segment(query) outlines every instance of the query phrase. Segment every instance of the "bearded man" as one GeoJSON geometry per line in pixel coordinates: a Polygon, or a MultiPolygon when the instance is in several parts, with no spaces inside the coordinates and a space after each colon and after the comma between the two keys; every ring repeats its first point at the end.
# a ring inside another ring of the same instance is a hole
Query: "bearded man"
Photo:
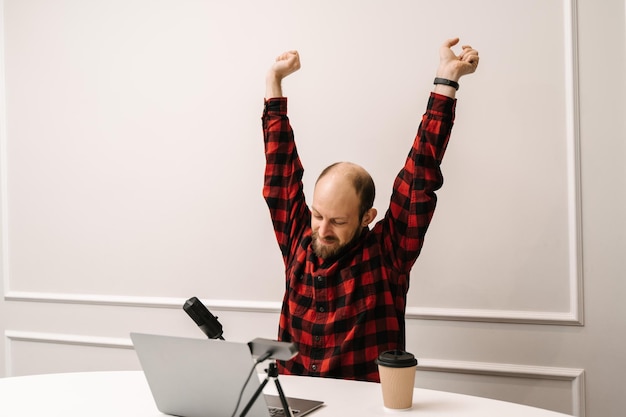
{"type": "Polygon", "coordinates": [[[322,172],[315,185],[311,208],[306,203],[302,185],[303,169],[296,148],[293,131],[287,116],[287,100],[282,91],[282,79],[301,68],[298,51],[287,51],[278,57],[267,73],[263,118],[266,164],[263,194],[268,206],[286,270],[286,286],[279,326],[279,340],[295,343],[300,353],[289,361],[279,363],[280,373],[375,381],[379,381],[376,357],[386,350],[405,350],[405,312],[410,272],[419,254],[436,205],[436,193],[443,181],[440,165],[449,140],[455,114],[456,101],[455,96],[460,77],[475,72],[479,59],[477,50],[465,45],[457,56],[451,49],[460,39],[447,40],[440,48],[440,60],[429,101],[404,166],[396,177],[389,207],[383,218],[370,227],[377,215],[374,204],[375,188],[371,177],[364,168],[349,162],[334,163],[322,172]]]}

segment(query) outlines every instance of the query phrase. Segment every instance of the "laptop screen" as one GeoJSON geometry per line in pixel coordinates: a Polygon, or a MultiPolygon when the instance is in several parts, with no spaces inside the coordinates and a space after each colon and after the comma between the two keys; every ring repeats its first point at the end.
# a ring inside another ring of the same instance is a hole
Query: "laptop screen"
{"type": "MultiPolygon", "coordinates": [[[[131,333],[131,338],[158,409],[163,413],[186,417],[231,417],[242,389],[254,364],[248,345],[244,343],[229,342],[220,340],[198,339],[131,333]]],[[[255,373],[247,385],[235,415],[239,415],[261,383],[255,373]]],[[[263,396],[260,396],[247,414],[250,417],[269,417],[269,412],[263,396]]]]}

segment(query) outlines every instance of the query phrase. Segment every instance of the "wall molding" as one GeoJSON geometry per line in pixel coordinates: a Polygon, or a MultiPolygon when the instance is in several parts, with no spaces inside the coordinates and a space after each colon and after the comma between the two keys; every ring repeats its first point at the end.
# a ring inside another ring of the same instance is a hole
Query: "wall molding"
{"type": "Polygon", "coordinates": [[[52,333],[33,332],[5,330],[4,335],[5,339],[4,343],[5,349],[5,367],[7,376],[13,375],[12,356],[12,342],[24,342],[63,345],[71,345],[94,348],[95,347],[115,349],[134,349],[131,340],[127,338],[112,338],[96,336],[76,335],[52,333]]]}
{"type": "Polygon", "coordinates": [[[96,336],[76,335],[53,333],[34,332],[7,330],[4,333],[5,337],[9,342],[20,341],[24,342],[45,343],[55,344],[76,345],[90,347],[99,347],[125,349],[133,349],[133,344],[129,338],[113,338],[96,336]]]}
{"type": "MultiPolygon", "coordinates": [[[[170,308],[181,309],[187,298],[166,297],[128,296],[100,294],[83,294],[15,291],[5,291],[5,301],[74,304],[154,308],[170,308]]],[[[280,312],[282,302],[247,300],[236,300],[202,299],[201,301],[209,308],[225,311],[276,313],[280,312]]]]}
{"type": "Polygon", "coordinates": [[[573,415],[579,417],[585,417],[585,369],[573,368],[551,367],[513,364],[493,363],[419,358],[418,371],[426,371],[502,377],[524,378],[565,381],[570,383],[572,392],[572,405],[573,415]]]}
{"type": "Polygon", "coordinates": [[[575,311],[566,312],[532,311],[496,310],[478,309],[433,308],[425,307],[407,307],[406,314],[406,319],[438,320],[497,323],[526,324],[559,325],[570,325],[577,326],[582,325],[581,319],[575,311]]]}
{"type": "MultiPolygon", "coordinates": [[[[580,321],[576,315],[570,312],[520,311],[437,308],[407,307],[406,314],[406,320],[437,320],[523,324],[580,325],[580,321]]],[[[21,302],[76,304],[146,308],[180,309],[186,300],[185,298],[168,297],[125,296],[100,294],[80,294],[39,292],[7,291],[4,298],[6,301],[21,302]]],[[[275,314],[280,312],[282,303],[277,301],[235,300],[201,299],[207,308],[222,311],[250,312],[275,314]]]]}
{"type": "MultiPolygon", "coordinates": [[[[564,38],[565,63],[564,70],[566,117],[568,204],[569,268],[569,297],[570,311],[566,312],[474,309],[407,307],[406,319],[435,320],[447,320],[477,322],[494,322],[532,324],[583,325],[584,321],[583,306],[583,285],[581,196],[580,163],[578,47],[577,0],[563,0],[564,38]]],[[[120,296],[113,295],[79,294],[18,291],[11,290],[9,269],[8,208],[6,160],[7,137],[5,129],[6,123],[0,123],[0,219],[3,232],[1,238],[2,273],[4,284],[5,301],[43,302],[69,304],[81,304],[162,308],[180,308],[185,300],[180,298],[120,296]]],[[[275,313],[280,311],[280,302],[245,300],[204,300],[207,307],[222,310],[275,313]]],[[[0,100],[0,121],[5,121],[6,116],[4,100],[0,100]]],[[[0,98],[4,97],[4,85],[0,81],[0,98]]],[[[4,66],[0,66],[0,77],[4,66]]]]}
{"type": "Polygon", "coordinates": [[[581,167],[580,158],[580,128],[578,36],[577,0],[563,0],[564,48],[565,60],[563,77],[565,88],[565,119],[567,155],[566,161],[567,165],[568,227],[568,246],[569,262],[568,266],[569,302],[570,312],[538,311],[520,311],[500,309],[467,309],[451,308],[407,307],[406,318],[418,319],[531,324],[572,325],[582,326],[584,322],[582,223],[581,167]]]}
{"type": "Polygon", "coordinates": [[[578,25],[577,0],[564,0],[564,11],[565,43],[564,47],[565,59],[565,69],[564,74],[565,90],[567,154],[568,209],[569,250],[570,268],[570,308],[572,316],[576,318],[576,324],[584,325],[583,258],[582,233],[582,210],[580,136],[580,110],[578,40],[578,25]]]}
{"type": "Polygon", "coordinates": [[[506,377],[515,377],[519,378],[523,377],[541,379],[572,381],[578,378],[584,377],[584,369],[573,368],[551,367],[513,364],[449,360],[421,358],[419,360],[418,370],[425,371],[450,372],[455,373],[475,374],[506,377]]]}

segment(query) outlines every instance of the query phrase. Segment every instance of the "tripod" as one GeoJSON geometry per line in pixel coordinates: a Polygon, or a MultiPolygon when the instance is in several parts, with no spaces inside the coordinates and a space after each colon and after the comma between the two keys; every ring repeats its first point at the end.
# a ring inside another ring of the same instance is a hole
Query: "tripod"
{"type": "Polygon", "coordinates": [[[278,380],[278,369],[275,362],[270,362],[268,369],[265,369],[267,376],[253,395],[240,415],[240,417],[245,417],[248,412],[262,392],[264,388],[271,378],[273,378],[280,398],[284,413],[286,417],[292,417],[291,411],[279,381],[278,380]]]}

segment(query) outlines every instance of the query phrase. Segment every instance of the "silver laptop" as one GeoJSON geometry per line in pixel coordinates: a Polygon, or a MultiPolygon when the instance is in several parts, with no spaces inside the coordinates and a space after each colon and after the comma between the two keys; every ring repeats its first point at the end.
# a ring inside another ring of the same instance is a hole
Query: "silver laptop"
{"type": "MultiPolygon", "coordinates": [[[[130,333],[131,338],[157,407],[161,413],[184,417],[224,417],[239,416],[261,384],[255,371],[248,382],[238,405],[238,400],[254,364],[248,344],[209,339],[196,339],[136,333],[130,333]]],[[[250,417],[269,417],[283,410],[278,396],[260,395],[246,414],[250,417]]],[[[294,417],[303,416],[323,405],[322,401],[317,401],[288,397],[287,399],[294,417]]]]}

